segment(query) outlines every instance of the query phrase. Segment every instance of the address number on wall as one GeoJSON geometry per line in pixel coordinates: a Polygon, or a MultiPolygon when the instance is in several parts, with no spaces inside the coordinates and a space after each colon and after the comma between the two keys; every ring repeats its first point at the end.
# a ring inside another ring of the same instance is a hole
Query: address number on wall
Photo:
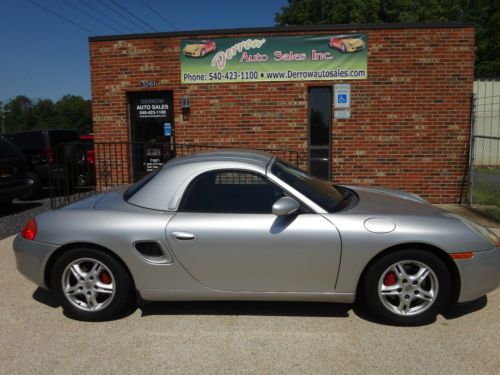
{"type": "Polygon", "coordinates": [[[140,86],[143,87],[149,88],[154,87],[157,85],[157,81],[151,81],[147,80],[145,81],[140,81],[140,86]]]}

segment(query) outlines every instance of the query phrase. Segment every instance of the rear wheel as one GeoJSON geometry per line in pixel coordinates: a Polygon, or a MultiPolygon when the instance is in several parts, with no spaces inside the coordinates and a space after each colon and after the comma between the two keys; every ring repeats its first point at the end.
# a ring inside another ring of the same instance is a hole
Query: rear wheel
{"type": "Polygon", "coordinates": [[[206,50],[205,49],[201,49],[200,56],[203,57],[206,55],[206,50]]]}
{"type": "Polygon", "coordinates": [[[52,287],[65,311],[72,318],[91,321],[106,320],[115,317],[131,303],[133,292],[132,281],[123,265],[107,253],[94,249],[81,248],[67,251],[55,262],[52,274],[52,287]]]}
{"type": "Polygon", "coordinates": [[[340,48],[342,53],[346,53],[347,51],[346,45],[343,43],[342,43],[340,48]]]}
{"type": "Polygon", "coordinates": [[[442,311],[448,302],[451,294],[451,278],[447,267],[439,257],[429,252],[421,250],[402,250],[385,256],[377,260],[368,270],[364,279],[364,291],[366,303],[371,312],[387,323],[396,324],[422,324],[432,321],[438,313],[442,311]]]}

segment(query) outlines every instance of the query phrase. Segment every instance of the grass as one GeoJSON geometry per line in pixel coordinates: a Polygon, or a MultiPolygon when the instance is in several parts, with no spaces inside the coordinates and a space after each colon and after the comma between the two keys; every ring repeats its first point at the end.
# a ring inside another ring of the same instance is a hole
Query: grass
{"type": "Polygon", "coordinates": [[[475,166],[474,171],[491,175],[499,176],[500,174],[500,167],[490,166],[475,166]]]}
{"type": "Polygon", "coordinates": [[[487,205],[498,206],[500,210],[500,192],[493,192],[483,188],[483,190],[480,185],[478,187],[474,186],[472,197],[472,201],[474,204],[487,205]]]}
{"type": "Polygon", "coordinates": [[[499,207],[489,206],[478,206],[480,207],[475,207],[473,208],[479,211],[485,216],[499,223],[500,223],[500,209],[499,207]]]}
{"type": "Polygon", "coordinates": [[[472,198],[473,207],[481,212],[485,215],[499,222],[500,222],[500,167],[491,167],[479,166],[474,168],[474,173],[476,177],[473,185],[472,198]]]}

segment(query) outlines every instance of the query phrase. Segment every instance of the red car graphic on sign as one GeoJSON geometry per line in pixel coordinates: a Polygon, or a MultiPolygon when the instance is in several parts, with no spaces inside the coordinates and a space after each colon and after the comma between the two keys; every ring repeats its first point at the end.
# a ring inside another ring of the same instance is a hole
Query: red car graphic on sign
{"type": "Polygon", "coordinates": [[[201,40],[196,42],[188,44],[183,48],[184,55],[192,57],[203,57],[207,54],[216,51],[216,43],[211,40],[201,40]]]}
{"type": "Polygon", "coordinates": [[[365,46],[365,42],[360,38],[355,37],[350,35],[338,35],[330,38],[329,45],[333,48],[340,50],[343,53],[352,52],[356,52],[362,50],[365,46]]]}

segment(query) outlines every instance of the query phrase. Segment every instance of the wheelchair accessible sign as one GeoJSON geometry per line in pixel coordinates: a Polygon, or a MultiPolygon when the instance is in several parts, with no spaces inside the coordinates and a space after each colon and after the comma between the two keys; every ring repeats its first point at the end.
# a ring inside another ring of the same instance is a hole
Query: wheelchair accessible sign
{"type": "Polygon", "coordinates": [[[351,93],[351,84],[334,84],[334,117],[338,119],[346,119],[350,118],[351,93]]]}

